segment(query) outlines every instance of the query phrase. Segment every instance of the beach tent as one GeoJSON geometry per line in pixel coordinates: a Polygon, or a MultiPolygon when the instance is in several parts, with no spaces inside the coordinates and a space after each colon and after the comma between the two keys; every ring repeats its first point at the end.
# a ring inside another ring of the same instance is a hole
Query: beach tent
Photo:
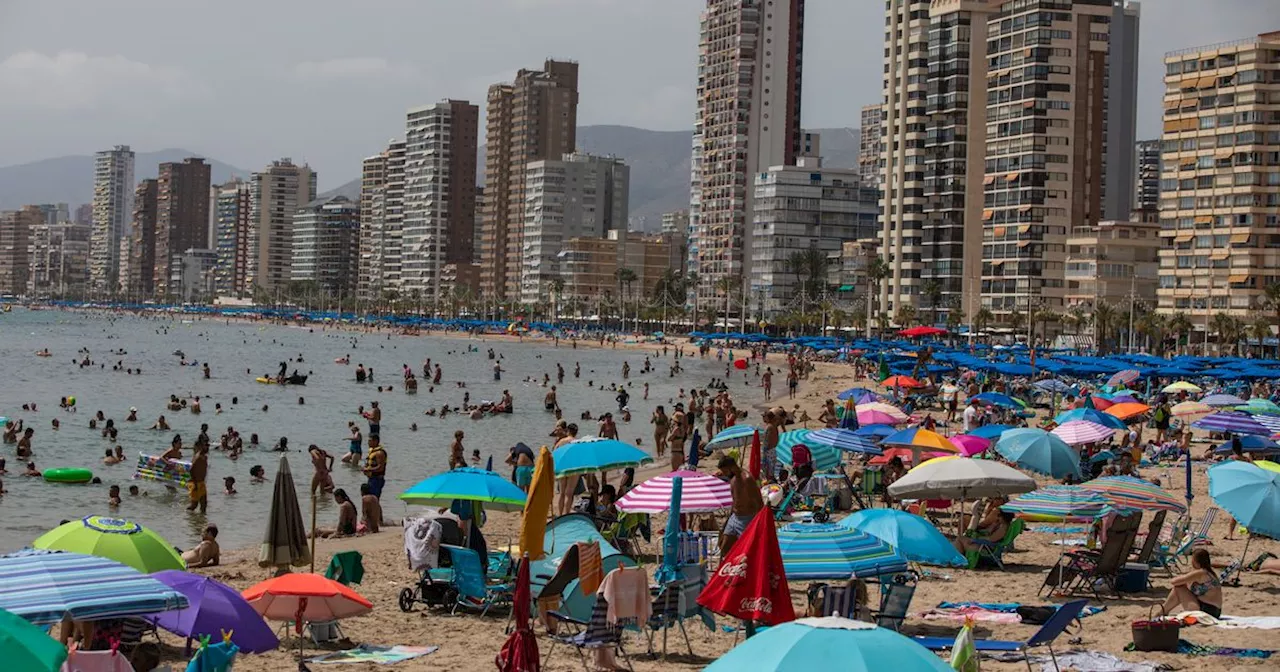
{"type": "Polygon", "coordinates": [[[585,621],[590,618],[595,595],[584,595],[579,588],[576,569],[571,572],[573,578],[561,585],[553,584],[552,579],[560,568],[566,553],[578,542],[589,543],[593,541],[599,541],[603,571],[606,575],[618,566],[631,567],[637,566],[636,561],[618,550],[601,535],[590,518],[582,514],[570,514],[557,518],[548,524],[545,535],[544,548],[546,555],[541,559],[531,563],[531,575],[534,594],[540,597],[561,594],[563,600],[560,612],[585,621]]]}

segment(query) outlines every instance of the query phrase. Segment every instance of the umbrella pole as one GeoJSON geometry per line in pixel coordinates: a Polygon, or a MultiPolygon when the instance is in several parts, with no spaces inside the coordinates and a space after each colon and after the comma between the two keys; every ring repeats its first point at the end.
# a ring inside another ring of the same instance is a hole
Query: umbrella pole
{"type": "Polygon", "coordinates": [[[316,537],[317,507],[315,492],[313,489],[311,499],[311,518],[310,563],[310,572],[315,573],[316,537]]]}

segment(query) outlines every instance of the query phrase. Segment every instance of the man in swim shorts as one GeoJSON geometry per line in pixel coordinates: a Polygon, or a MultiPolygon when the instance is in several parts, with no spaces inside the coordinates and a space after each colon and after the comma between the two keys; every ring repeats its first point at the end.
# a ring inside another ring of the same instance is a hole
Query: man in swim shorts
{"type": "Polygon", "coordinates": [[[764,505],[758,484],[750,474],[742,470],[734,458],[726,456],[721,459],[717,466],[721,476],[729,479],[733,504],[730,514],[720,535],[720,557],[725,558],[734,544],[745,531],[747,526],[764,505]]]}
{"type": "Polygon", "coordinates": [[[188,484],[189,498],[190,503],[187,508],[188,511],[199,509],[200,513],[205,513],[207,508],[207,494],[206,479],[208,467],[208,447],[204,445],[196,447],[190,470],[191,480],[188,484]]]}

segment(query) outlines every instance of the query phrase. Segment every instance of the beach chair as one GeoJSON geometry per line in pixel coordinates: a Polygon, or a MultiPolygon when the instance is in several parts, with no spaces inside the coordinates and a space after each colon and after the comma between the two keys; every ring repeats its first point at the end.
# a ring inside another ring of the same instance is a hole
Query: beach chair
{"type": "Polygon", "coordinates": [[[1184,556],[1190,556],[1196,545],[1210,541],[1210,534],[1211,528],[1219,512],[1218,507],[1210,507],[1198,526],[1192,531],[1188,535],[1172,554],[1175,560],[1179,559],[1184,556]]]}
{"type": "Polygon", "coordinates": [[[608,604],[601,596],[597,596],[589,620],[580,620],[555,611],[547,612],[547,616],[554,620],[560,625],[554,633],[548,633],[546,637],[552,641],[542,662],[542,667],[547,668],[557,645],[562,644],[574,647],[585,669],[590,672],[591,667],[586,655],[586,651],[604,647],[612,647],[625,661],[628,669],[634,671],[630,658],[623,645],[623,637],[624,627],[610,626],[607,621],[608,604]]]}
{"type": "Polygon", "coordinates": [[[1022,533],[1025,527],[1024,521],[1017,517],[1009,525],[1005,535],[999,542],[991,542],[979,539],[973,541],[978,544],[978,549],[969,551],[966,555],[969,569],[976,569],[983,560],[988,560],[1000,570],[1004,571],[1003,556],[1004,552],[1012,547],[1018,535],[1022,533]]]}
{"type": "Polygon", "coordinates": [[[817,600],[820,611],[819,617],[838,616],[852,620],[871,622],[874,618],[865,604],[860,604],[857,598],[857,590],[853,585],[847,584],[840,585],[824,584],[816,584],[810,589],[820,591],[821,595],[817,600]]]}
{"type": "MultiPolygon", "coordinates": [[[[1141,548],[1132,561],[1139,564],[1150,566],[1156,548],[1159,544],[1159,539],[1167,513],[1166,511],[1159,511],[1152,519],[1148,525],[1146,537],[1141,548]]],[[[1150,575],[1148,571],[1147,589],[1151,588],[1150,575]]]]}
{"type": "Polygon", "coordinates": [[[634,556],[638,555],[638,543],[634,540],[642,535],[642,529],[647,523],[647,514],[633,513],[623,513],[618,517],[617,521],[605,527],[600,529],[601,535],[612,545],[621,552],[627,555],[634,556]]]}
{"type": "Polygon", "coordinates": [[[1041,587],[1056,587],[1065,594],[1072,595],[1085,588],[1091,591],[1096,599],[1102,600],[1099,586],[1109,588],[1112,594],[1119,595],[1115,585],[1119,573],[1127,560],[1136,537],[1136,533],[1141,514],[1117,518],[1109,529],[1106,542],[1100,551],[1079,551],[1066,553],[1049,573],[1041,587]]]}
{"type": "Polygon", "coordinates": [[[658,588],[652,599],[652,609],[646,632],[648,643],[648,655],[654,655],[654,643],[658,631],[662,632],[662,660],[667,660],[668,631],[674,626],[678,627],[683,637],[690,656],[694,655],[683,621],[688,618],[701,619],[709,628],[714,629],[714,617],[695,601],[707,582],[706,567],[699,565],[686,565],[680,568],[681,578],[658,588]]]}
{"type": "Polygon", "coordinates": [[[1178,560],[1175,553],[1187,537],[1190,520],[1189,515],[1183,514],[1173,522],[1167,535],[1161,530],[1162,539],[1153,551],[1150,563],[1152,567],[1162,567],[1171,578],[1174,574],[1172,569],[1177,566],[1178,560]]]}
{"type": "Polygon", "coordinates": [[[458,595],[451,612],[456,613],[459,608],[479,609],[482,617],[495,605],[509,605],[515,596],[512,587],[506,584],[491,585],[487,582],[485,570],[482,566],[478,553],[472,549],[441,546],[448,549],[452,560],[453,574],[451,582],[458,595]]]}
{"type": "Polygon", "coordinates": [[[875,624],[880,627],[896,631],[900,630],[905,619],[918,582],[918,574],[912,571],[894,575],[886,580],[881,581],[881,597],[879,610],[872,613],[875,624]]]}
{"type": "MultiPolygon", "coordinates": [[[[1082,599],[1065,603],[1026,642],[974,639],[975,649],[979,652],[1002,653],[1021,653],[1028,670],[1032,670],[1029,658],[1029,649],[1042,646],[1048,648],[1055,670],[1059,669],[1052,643],[1067,629],[1073,620],[1078,621],[1080,613],[1087,604],[1087,600],[1082,599]]],[[[917,636],[912,640],[933,651],[948,651],[954,643],[954,638],[917,636]]]]}

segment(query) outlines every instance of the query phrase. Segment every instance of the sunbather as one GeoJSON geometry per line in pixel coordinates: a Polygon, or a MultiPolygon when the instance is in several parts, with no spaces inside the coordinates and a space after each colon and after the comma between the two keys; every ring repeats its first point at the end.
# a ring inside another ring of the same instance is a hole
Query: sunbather
{"type": "Polygon", "coordinates": [[[985,545],[983,542],[996,543],[1002,540],[1005,536],[1013,519],[1013,514],[1000,510],[998,522],[993,527],[977,529],[977,537],[958,536],[952,542],[956,549],[963,555],[972,550],[976,550],[985,545]]]}
{"type": "Polygon", "coordinates": [[[1201,611],[1216,618],[1222,615],[1223,593],[1220,580],[1212,565],[1208,551],[1198,548],[1192,555],[1192,571],[1175,577],[1171,581],[1173,586],[1168,597],[1162,606],[1162,613],[1172,614],[1176,608],[1186,611],[1201,611]]]}

